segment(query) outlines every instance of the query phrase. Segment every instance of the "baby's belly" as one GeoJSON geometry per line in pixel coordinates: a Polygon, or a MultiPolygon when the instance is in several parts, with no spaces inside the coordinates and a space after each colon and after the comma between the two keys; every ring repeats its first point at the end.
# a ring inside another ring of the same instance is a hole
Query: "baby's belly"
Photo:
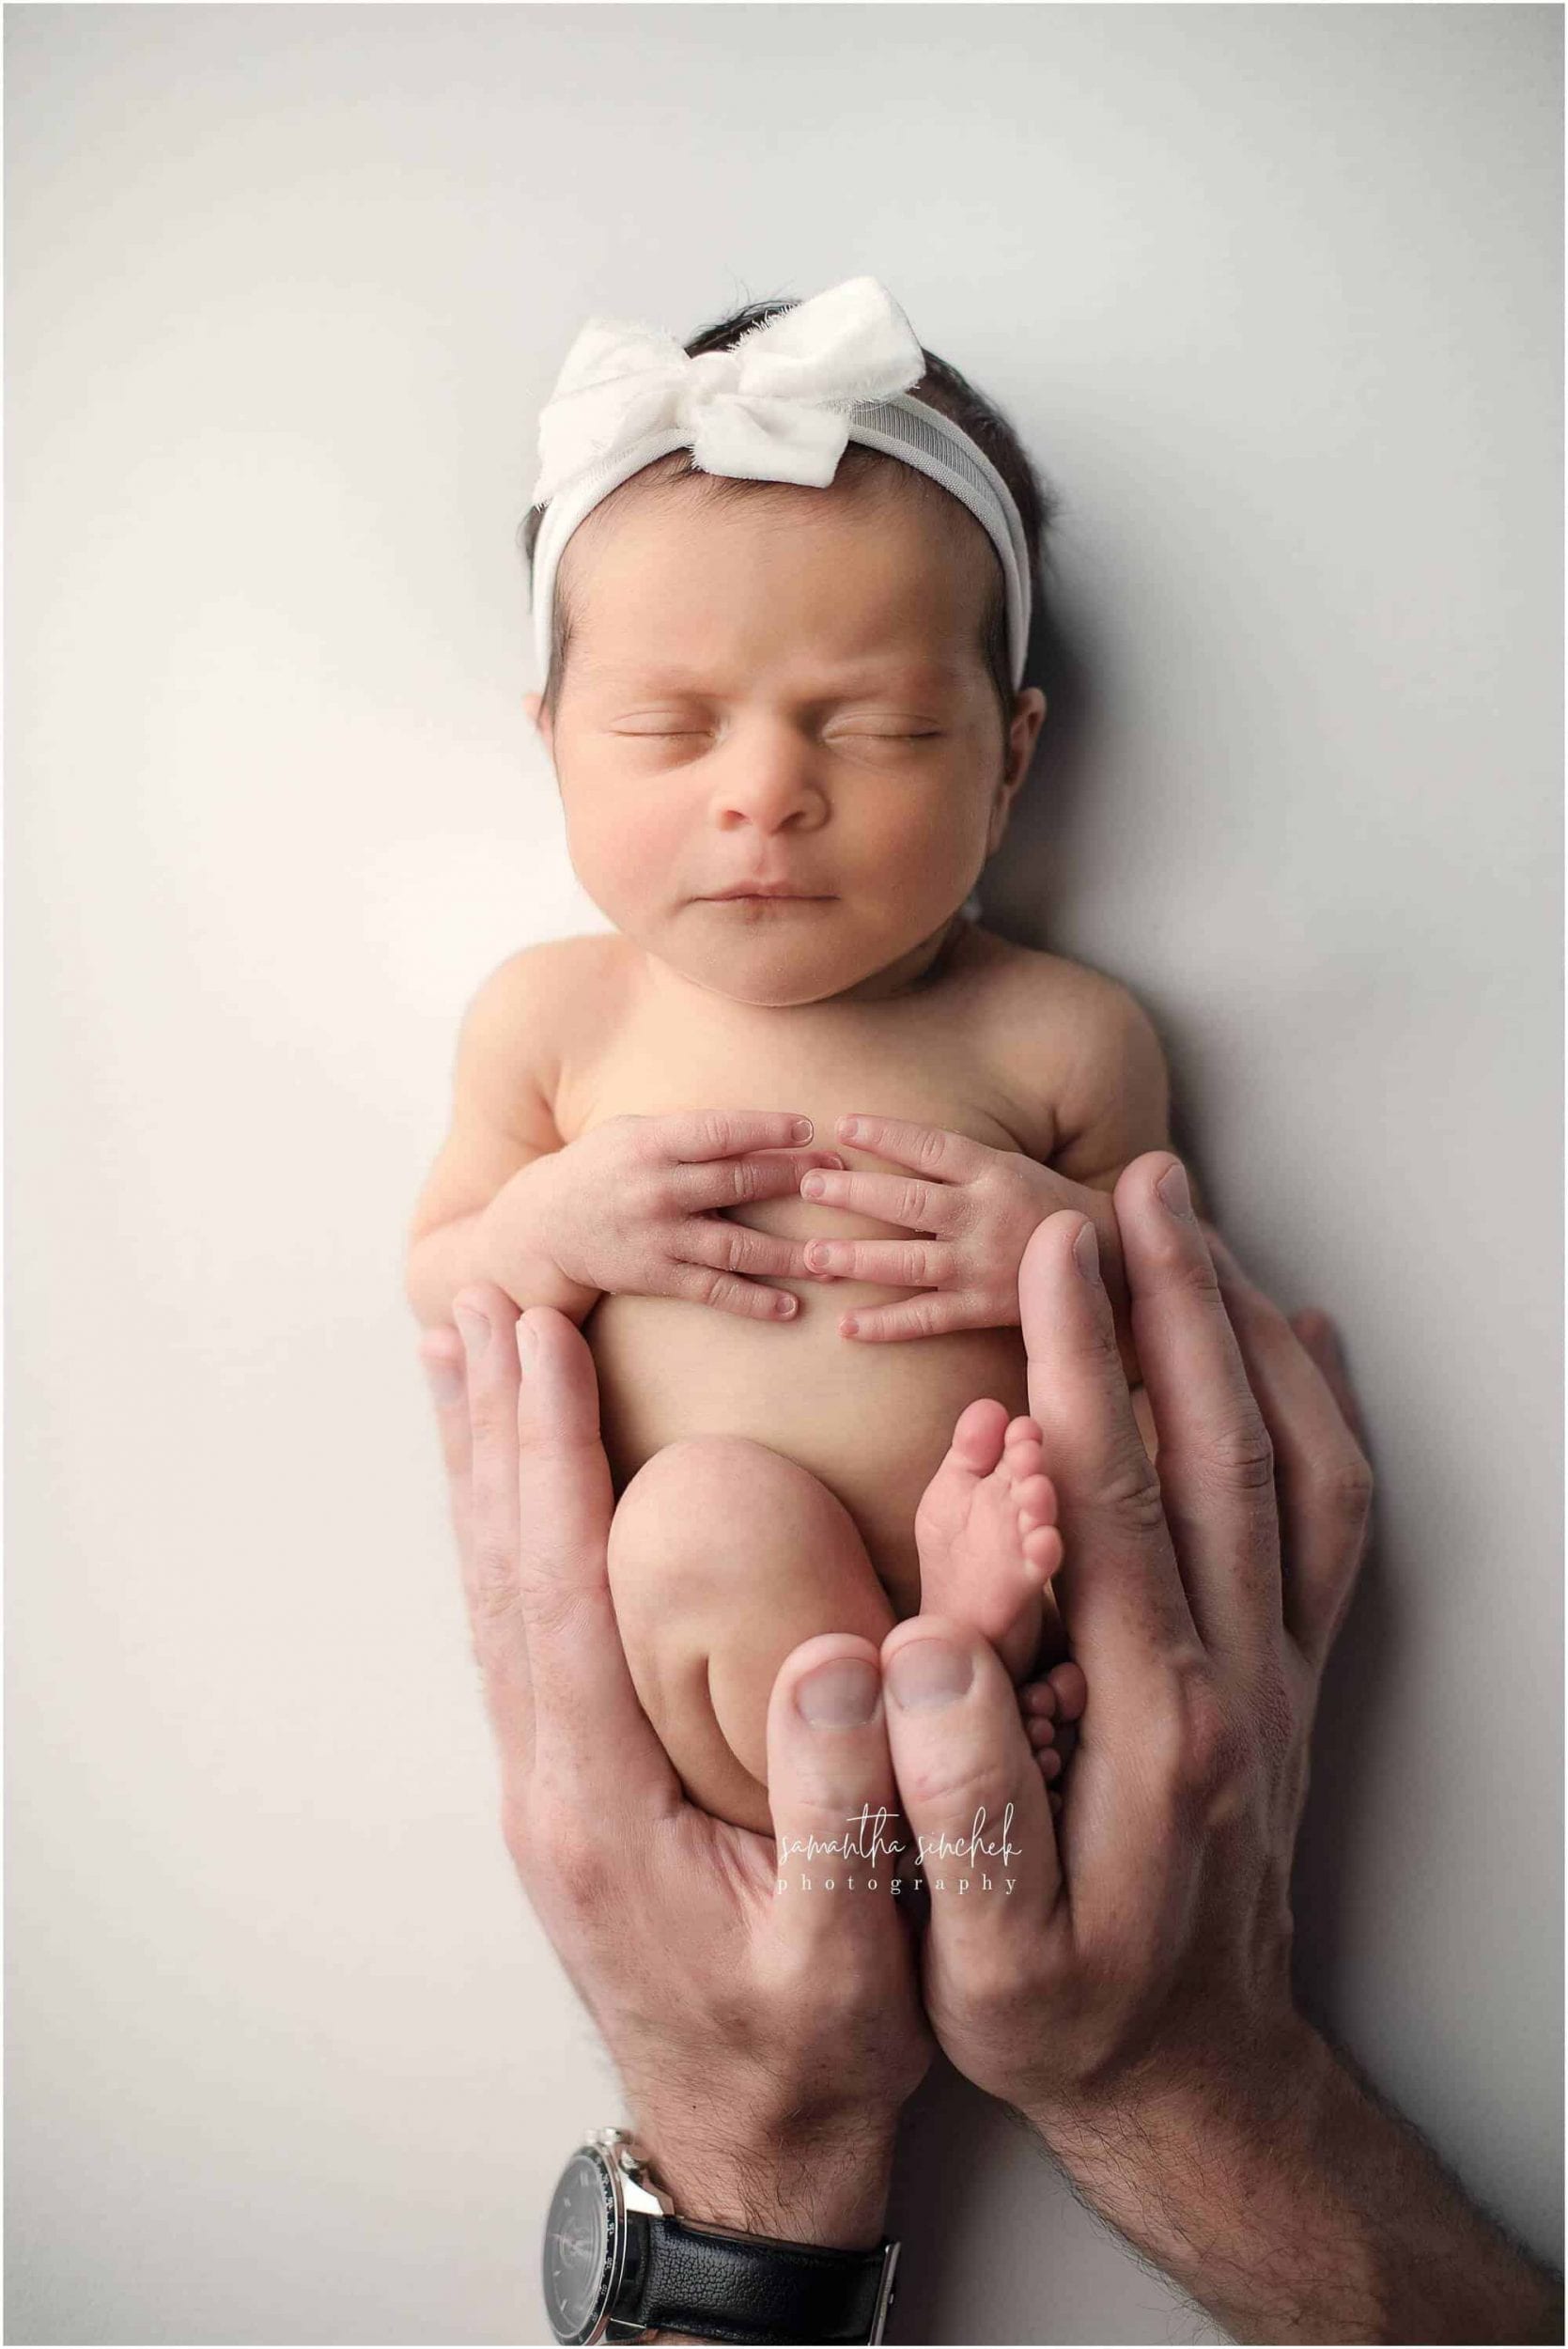
{"type": "MultiPolygon", "coordinates": [[[[900,1616],[916,1610],[920,1589],[912,1523],[920,1498],[951,1441],[956,1417],[977,1396],[997,1397],[1016,1415],[1028,1408],[1024,1352],[1017,1328],[957,1332],[933,1338],[866,1343],[840,1336],[837,1319],[847,1308],[891,1302],[911,1292],[842,1281],[821,1283],[787,1282],[800,1308],[788,1323],[753,1321],[675,1299],[606,1297],[583,1324],[598,1370],[605,1442],[618,1492],[653,1452],[678,1439],[715,1433],[750,1438],[800,1463],[821,1480],[851,1514],[900,1616]]],[[[782,1203],[766,1218],[769,1227],[800,1230],[800,1209],[782,1203]]],[[[839,1218],[839,1232],[887,1231],[858,1219],[839,1218]]],[[[826,1220],[817,1209],[809,1234],[826,1233],[826,1220]]],[[[765,1211],[753,1209],[746,1220],[762,1228],[765,1211]]]]}

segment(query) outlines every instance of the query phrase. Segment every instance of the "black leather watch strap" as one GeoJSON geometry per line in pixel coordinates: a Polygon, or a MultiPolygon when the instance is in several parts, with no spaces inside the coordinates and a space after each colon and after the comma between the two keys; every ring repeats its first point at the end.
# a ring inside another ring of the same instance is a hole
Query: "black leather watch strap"
{"type": "Polygon", "coordinates": [[[847,2344],[868,2342],[877,2305],[885,2262],[884,2248],[857,2251],[741,2235],[673,2217],[659,2219],[628,2214],[628,2262],[613,2315],[647,2330],[667,2329],[736,2343],[847,2344]]]}

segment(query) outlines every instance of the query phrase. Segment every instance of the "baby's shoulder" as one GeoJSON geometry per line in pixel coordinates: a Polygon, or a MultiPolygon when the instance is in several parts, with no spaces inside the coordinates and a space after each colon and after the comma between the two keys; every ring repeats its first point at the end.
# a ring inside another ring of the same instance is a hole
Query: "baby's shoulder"
{"type": "Polygon", "coordinates": [[[1020,946],[989,931],[975,932],[984,956],[980,970],[989,1031],[1001,1048],[1017,1041],[1037,1054],[1043,1044],[1059,1043],[1076,1058],[1085,1050],[1099,1051],[1145,1017],[1136,999],[1123,982],[1092,966],[1054,953],[1020,946]]]}
{"type": "Polygon", "coordinates": [[[628,984],[627,941],[617,934],[585,934],[533,943],[513,952],[489,972],[471,997],[463,1018],[458,1066],[459,1081],[488,1090],[524,1081],[552,1092],[565,1067],[580,1057],[585,1040],[601,1035],[628,984]]]}
{"type": "Polygon", "coordinates": [[[580,935],[535,942],[515,951],[490,972],[482,984],[475,1000],[488,999],[505,1013],[526,1014],[532,1021],[569,1022],[575,1018],[601,1016],[606,998],[623,988],[629,968],[628,942],[619,933],[580,935]]]}

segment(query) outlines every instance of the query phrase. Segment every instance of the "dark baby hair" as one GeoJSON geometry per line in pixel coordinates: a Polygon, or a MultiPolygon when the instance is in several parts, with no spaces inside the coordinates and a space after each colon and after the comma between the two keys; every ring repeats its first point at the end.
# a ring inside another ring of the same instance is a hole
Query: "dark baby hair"
{"type": "MultiPolygon", "coordinates": [[[[1046,540],[1061,508],[1060,495],[1042,479],[1006,417],[946,361],[922,347],[926,371],[908,395],[934,408],[969,434],[1002,476],[1017,506],[1027,543],[1031,591],[1037,623],[1044,609],[1044,573],[1050,558],[1046,540]]],[[[887,495],[940,500],[943,509],[955,506],[950,493],[904,462],[851,440],[843,453],[833,479],[852,489],[866,485],[887,495]]],[[[1015,695],[1007,634],[1005,595],[1000,561],[987,566],[989,583],[981,620],[980,649],[1001,708],[1004,737],[1012,719],[1015,695]]],[[[632,476],[635,485],[701,479],[706,495],[721,504],[779,492],[781,485],[705,473],[693,463],[690,449],[675,449],[632,476]]],[[[799,305],[793,299],[758,302],[701,331],[683,347],[690,357],[729,350],[751,329],[799,305]]],[[[558,572],[552,613],[551,659],[542,703],[554,720],[563,682],[572,627],[569,600],[558,572]]],[[[531,568],[545,508],[534,506],[520,528],[519,540],[531,568]]]]}

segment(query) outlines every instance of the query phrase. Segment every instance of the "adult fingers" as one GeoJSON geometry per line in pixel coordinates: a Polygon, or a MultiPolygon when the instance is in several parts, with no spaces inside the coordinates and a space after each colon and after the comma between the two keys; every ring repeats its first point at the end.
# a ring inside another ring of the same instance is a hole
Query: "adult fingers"
{"type": "Polygon", "coordinates": [[[1363,1452],[1369,1447],[1364,1415],[1351,1382],[1337,1329],[1327,1315],[1318,1308],[1309,1308],[1290,1316],[1291,1327],[1326,1381],[1347,1424],[1363,1452]]]}
{"type": "Polygon", "coordinates": [[[466,1604],[471,1581],[471,1443],[465,1348],[455,1326],[427,1330],[417,1348],[435,1408],[439,1439],[447,1484],[449,1512],[459,1560],[466,1604]]]}
{"type": "Polygon", "coordinates": [[[520,1602],[518,1472],[518,1355],[513,1334],[518,1311],[510,1299],[493,1283],[464,1287],[454,1300],[453,1313],[465,1347],[469,1432],[468,1540],[465,1557],[465,1587],[474,1649],[500,1755],[507,1799],[514,1799],[526,1775],[533,1739],[533,1707],[526,1633],[520,1602]]]}
{"type": "Polygon", "coordinates": [[[1071,1645],[1094,1692],[1097,1726],[1105,1750],[1127,1755],[1142,1746],[1153,1710],[1171,1701],[1172,1664],[1201,1653],[1163,1513],[1159,1483],[1139,1431],[1121,1364],[1110,1304],[1099,1277],[1094,1225],[1078,1212],[1063,1208],[1042,1220],[1026,1246],[1019,1270],[1019,1308],[1028,1361],[1030,1412],[1042,1428],[1047,1467],[1057,1490],[1065,1560],[1052,1585],[1071,1645]]]}
{"type": "Polygon", "coordinates": [[[608,1579],[607,1546],[614,1498],[599,1429],[598,1385],[589,1346],[570,1319],[551,1308],[535,1307],[517,1324],[521,1373],[518,1409],[518,1488],[521,1531],[520,1600],[532,1673],[535,1715],[534,1774],[581,1830],[591,1822],[596,1833],[629,1832],[635,1817],[667,1811],[682,1799],[676,1775],[638,1701],[622,1645],[608,1579]]]}
{"type": "Polygon", "coordinates": [[[1373,1493],[1372,1469],[1331,1386],[1281,1312],[1242,1272],[1223,1248],[1216,1253],[1225,1299],[1253,1389],[1272,1437],[1282,1529],[1282,1608],[1285,1629],[1314,1672],[1320,1672],[1348,1604],[1368,1540],[1373,1493]]]}
{"type": "Polygon", "coordinates": [[[1276,1649],[1281,1621],[1280,1532],[1271,1439],[1249,1380],[1178,1159],[1153,1151],[1137,1158],[1123,1172],[1112,1193],[1129,1290],[1131,1327],[1158,1437],[1158,1483],[1191,1614],[1207,1649],[1250,1678],[1276,1649]]]}
{"type": "Polygon", "coordinates": [[[899,1799],[931,1898],[930,1928],[944,1983],[975,1986],[1025,1972],[1037,1952],[1040,1932],[1063,1893],[1063,1879],[1045,1787],[1020,1720],[1017,1693],[990,1643],[956,1619],[924,1613],[895,1626],[881,1644],[888,1740],[899,1799]]]}
{"type": "Polygon", "coordinates": [[[884,1713],[878,1652],[873,1642],[851,1634],[829,1633],[808,1640],[786,1656],[773,1685],[767,1723],[768,1785],[778,1850],[774,1946],[801,1982],[823,1981],[857,1963],[883,1966],[907,1962],[893,1890],[901,1830],[884,1713]]]}

